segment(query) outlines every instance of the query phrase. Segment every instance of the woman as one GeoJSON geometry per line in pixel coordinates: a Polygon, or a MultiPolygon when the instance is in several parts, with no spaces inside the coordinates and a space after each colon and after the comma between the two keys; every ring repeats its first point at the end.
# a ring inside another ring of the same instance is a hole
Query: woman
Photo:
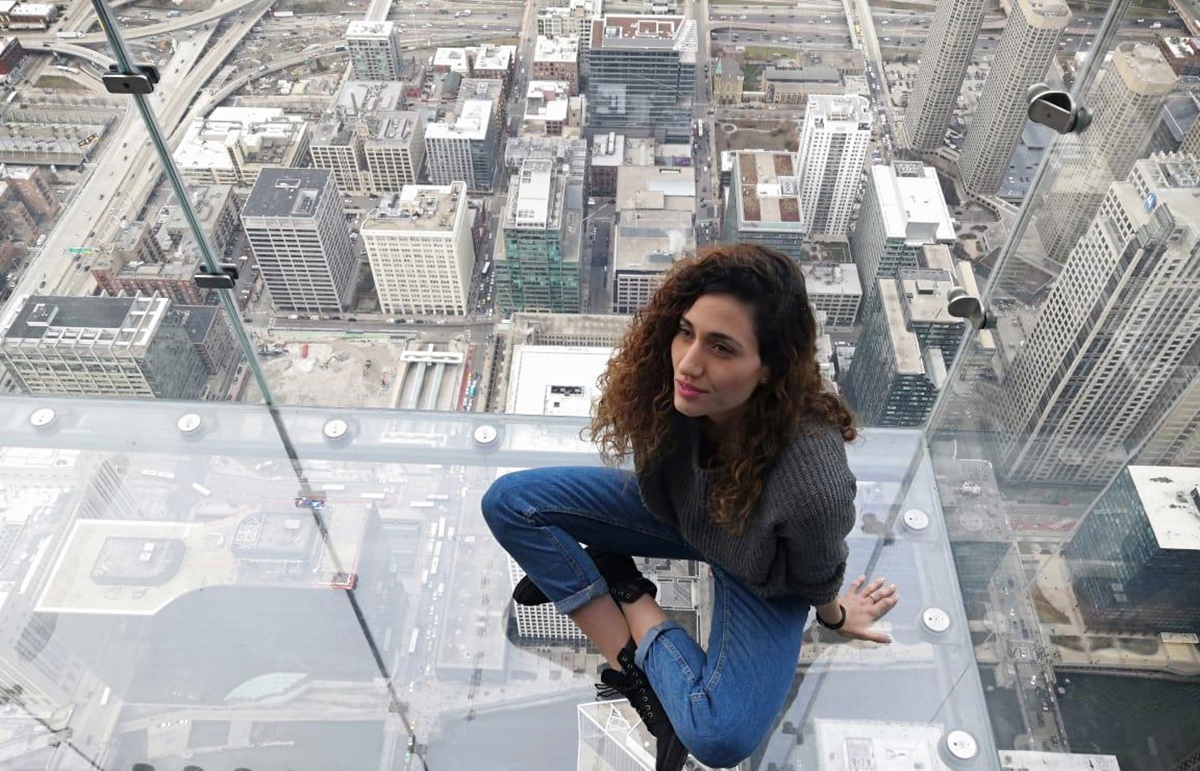
{"type": "Polygon", "coordinates": [[[897,603],[896,588],[859,576],[839,598],[847,551],[845,537],[855,523],[855,480],[847,465],[844,444],[856,437],[852,415],[839,397],[825,389],[816,359],[816,322],[798,266],[783,253],[753,244],[720,246],[674,265],[648,306],[639,313],[601,379],[602,394],[590,430],[609,466],[633,455],[634,473],[614,468],[548,468],[512,473],[497,479],[481,503],[492,533],[528,574],[513,592],[518,604],[552,603],[575,622],[610,663],[600,677],[611,693],[627,695],[657,742],[657,771],[678,771],[690,753],[709,766],[730,767],[751,755],[773,725],[790,687],[810,606],[816,606],[817,621],[847,638],[891,642],[868,627],[897,603]],[[705,651],[655,603],[655,585],[640,574],[630,556],[702,560],[712,565],[714,592],[709,649],[705,651]]]}

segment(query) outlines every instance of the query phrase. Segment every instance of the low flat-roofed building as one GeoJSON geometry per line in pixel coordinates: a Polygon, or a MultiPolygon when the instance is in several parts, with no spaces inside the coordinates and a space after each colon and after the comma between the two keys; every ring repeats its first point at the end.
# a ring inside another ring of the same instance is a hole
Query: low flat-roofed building
{"type": "Polygon", "coordinates": [[[516,57],[516,47],[512,45],[500,45],[487,44],[471,49],[472,55],[472,76],[476,78],[484,78],[498,80],[502,83],[505,91],[511,78],[516,57]]]}
{"type": "Polygon", "coordinates": [[[467,48],[441,47],[436,49],[433,59],[433,72],[444,73],[453,72],[468,78],[471,74],[471,64],[467,48]]]}
{"type": "Polygon", "coordinates": [[[841,94],[844,90],[841,74],[835,67],[781,68],[770,66],[764,70],[762,77],[766,101],[775,104],[798,105],[806,104],[809,95],[818,94],[841,94]]]}
{"type": "Polygon", "coordinates": [[[268,167],[300,167],[308,160],[309,133],[306,121],[302,117],[286,115],[281,108],[241,107],[218,107],[206,118],[198,118],[189,126],[173,156],[181,175],[195,184],[215,183],[246,187],[253,186],[261,169],[268,167]]]}
{"type": "Polygon", "coordinates": [[[807,235],[807,223],[803,207],[797,155],[790,152],[764,151],[742,151],[734,154],[733,167],[727,199],[727,211],[724,224],[726,241],[747,241],[778,249],[798,260],[803,254],[803,245],[807,235]]]}
{"type": "Polygon", "coordinates": [[[563,81],[548,81],[534,80],[529,83],[525,102],[526,110],[523,119],[524,133],[549,136],[562,136],[569,125],[569,84],[563,81]]]}
{"type": "Polygon", "coordinates": [[[531,73],[532,78],[538,80],[568,82],[570,95],[578,94],[579,76],[579,38],[567,36],[553,38],[537,36],[531,73]]]}
{"type": "Polygon", "coordinates": [[[0,138],[0,163],[43,166],[50,165],[76,167],[89,159],[107,130],[107,124],[83,124],[29,123],[14,121],[6,121],[4,134],[0,138]]]}

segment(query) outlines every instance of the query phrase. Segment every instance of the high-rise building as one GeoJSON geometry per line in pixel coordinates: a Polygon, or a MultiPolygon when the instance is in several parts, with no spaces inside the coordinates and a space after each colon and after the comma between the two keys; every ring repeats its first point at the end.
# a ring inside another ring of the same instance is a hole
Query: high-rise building
{"type": "Polygon", "coordinates": [[[1073,16],[1064,0],[1014,0],[1010,4],[1010,14],[978,102],[978,107],[963,144],[958,162],[960,179],[967,189],[980,195],[991,194],[997,190],[1026,122],[1028,106],[1027,90],[1030,86],[1043,80],[1062,33],[1073,16]]]}
{"type": "Polygon", "coordinates": [[[190,400],[201,398],[207,376],[204,364],[181,322],[171,314],[171,301],[161,297],[57,297],[30,295],[9,317],[0,334],[0,362],[24,393],[190,400]]]}
{"type": "Polygon", "coordinates": [[[852,327],[858,315],[863,293],[859,277],[852,265],[833,262],[804,262],[799,265],[804,276],[806,292],[815,312],[826,314],[826,327],[852,327]]]}
{"type": "Polygon", "coordinates": [[[1121,471],[1114,482],[1091,509],[1063,551],[1078,607],[1088,630],[1135,631],[1156,635],[1164,632],[1195,633],[1200,627],[1200,470],[1193,467],[1129,466],[1121,471]]]}
{"type": "Polygon", "coordinates": [[[364,139],[364,153],[370,177],[370,189],[376,193],[393,192],[418,181],[425,157],[425,120],[421,113],[409,111],[380,112],[372,130],[364,139]]]}
{"type": "Polygon", "coordinates": [[[510,182],[508,197],[502,220],[503,249],[496,252],[496,280],[499,303],[504,311],[537,311],[578,313],[580,309],[580,258],[583,230],[582,185],[571,182],[568,171],[548,160],[527,160],[510,182]]]}
{"type": "Polygon", "coordinates": [[[802,201],[802,183],[798,166],[798,155],[780,151],[742,151],[734,153],[732,174],[727,196],[727,210],[724,220],[724,240],[731,242],[746,241],[777,249],[799,260],[809,227],[802,201]]]}
{"type": "Polygon", "coordinates": [[[872,132],[872,114],[869,100],[859,95],[832,96],[828,95],[811,95],[808,100],[799,147],[799,178],[801,182],[801,208],[806,218],[809,235],[846,236],[856,197],[859,191],[872,132]]]}
{"type": "Polygon", "coordinates": [[[857,266],[864,292],[863,304],[869,307],[875,300],[878,279],[894,277],[898,269],[922,267],[923,246],[936,243],[953,244],[957,239],[935,168],[924,166],[920,161],[896,161],[889,165],[874,165],[869,168],[860,216],[850,239],[851,254],[857,266]]]}
{"type": "Polygon", "coordinates": [[[464,182],[457,182],[447,187],[408,185],[398,194],[385,194],[378,206],[362,224],[361,233],[371,268],[382,312],[386,314],[425,314],[466,315],[475,264],[475,255],[464,182]]]}
{"type": "Polygon", "coordinates": [[[1196,119],[1183,138],[1178,152],[1191,155],[1200,158],[1200,119],[1196,119]]]}
{"type": "Polygon", "coordinates": [[[1000,472],[1012,480],[1100,485],[1112,479],[1127,464],[1129,450],[1140,438],[1133,431],[1158,421],[1149,409],[1165,409],[1157,398],[1200,340],[1200,197],[1200,162],[1189,155],[1156,155],[1136,163],[1128,181],[1113,183],[1088,229],[1069,256],[1042,309],[1034,328],[1009,365],[1000,402],[1000,472]]]}
{"type": "Polygon", "coordinates": [[[496,172],[496,152],[499,130],[491,101],[470,100],[465,102],[461,113],[442,122],[427,124],[424,136],[429,180],[436,185],[448,185],[456,181],[464,181],[472,191],[488,191],[492,189],[496,172]]]}
{"type": "Polygon", "coordinates": [[[1079,136],[1077,145],[1058,159],[1060,166],[1054,171],[1035,225],[1047,256],[1057,262],[1063,263],[1087,228],[1112,182],[1125,179],[1150,140],[1167,96],[1174,88],[1177,78],[1156,46],[1126,42],[1117,46],[1088,104],[1094,122],[1079,136]]]}
{"type": "Polygon", "coordinates": [[[925,152],[934,152],[940,147],[956,103],[979,31],[985,5],[984,0],[946,0],[936,4],[933,19],[921,58],[916,80],[903,120],[902,142],[912,149],[925,152]]]}
{"type": "Polygon", "coordinates": [[[946,293],[957,284],[951,271],[940,269],[899,268],[893,277],[878,278],[874,304],[866,307],[863,331],[844,385],[846,396],[865,424],[875,426],[914,427],[923,425],[943,386],[963,332],[963,321],[946,313],[946,293]]]}
{"type": "Polygon", "coordinates": [[[692,112],[698,44],[696,22],[681,16],[608,15],[592,22],[587,100],[588,124],[591,134],[615,131],[632,136],[653,136],[661,140],[686,141],[691,138],[692,112]]]}
{"type": "Polygon", "coordinates": [[[347,51],[352,64],[354,80],[395,80],[399,77],[400,67],[400,53],[393,22],[389,21],[372,21],[356,20],[349,23],[346,30],[346,39],[347,51]]]}
{"type": "Polygon", "coordinates": [[[335,313],[349,309],[358,275],[358,259],[351,240],[342,202],[330,171],[322,169],[292,169],[270,168],[261,172],[242,210],[242,223],[276,308],[311,313],[335,313]]]}

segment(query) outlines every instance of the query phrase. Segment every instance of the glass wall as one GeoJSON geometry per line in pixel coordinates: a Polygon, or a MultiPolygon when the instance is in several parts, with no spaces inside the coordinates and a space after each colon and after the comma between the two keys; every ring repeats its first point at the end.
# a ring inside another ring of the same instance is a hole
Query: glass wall
{"type": "MultiPolygon", "coordinates": [[[[769,737],[740,768],[1194,768],[1200,757],[1200,275],[1199,10],[1188,2],[959,1],[934,3],[534,0],[230,0],[220,3],[0,3],[0,182],[0,466],[2,671],[0,768],[653,768],[653,743],[626,704],[593,698],[601,658],[563,617],[514,607],[508,597],[522,573],[491,538],[478,513],[481,494],[508,469],[600,463],[581,435],[605,362],[669,265],[714,241],[748,241],[781,248],[800,261],[820,323],[819,364],[865,427],[847,452],[859,485],[847,570],[898,582],[903,602],[880,623],[892,645],[848,644],[814,625],[807,631],[790,698],[769,737]],[[1087,113],[1075,123],[1050,108],[1027,120],[1036,92],[1068,93],[1087,113]],[[136,64],[156,67],[158,84],[138,95],[136,64]]],[[[644,561],[667,611],[706,644],[713,582],[704,564],[644,561]]]]}

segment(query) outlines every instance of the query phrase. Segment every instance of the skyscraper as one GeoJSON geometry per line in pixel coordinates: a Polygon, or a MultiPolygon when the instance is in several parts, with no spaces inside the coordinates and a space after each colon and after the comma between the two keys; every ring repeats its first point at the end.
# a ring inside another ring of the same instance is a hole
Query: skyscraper
{"type": "Polygon", "coordinates": [[[466,314],[475,263],[475,255],[464,182],[457,182],[447,186],[407,186],[398,194],[386,194],[362,226],[361,232],[375,282],[381,309],[386,314],[466,314]]]}
{"type": "Polygon", "coordinates": [[[1048,258],[1062,263],[1088,227],[1111,182],[1125,179],[1150,140],[1166,97],[1173,90],[1177,77],[1155,45],[1126,42],[1117,47],[1088,104],[1094,121],[1078,138],[1078,143],[1061,156],[1061,166],[1053,176],[1036,226],[1048,258]]]}
{"type": "Polygon", "coordinates": [[[1027,91],[1030,86],[1043,80],[1060,36],[1071,20],[1071,12],[1063,0],[1013,0],[1008,20],[978,102],[979,107],[971,123],[959,157],[960,180],[972,192],[983,195],[995,193],[1026,121],[1028,105],[1027,91]]]}
{"type": "Polygon", "coordinates": [[[801,182],[801,209],[806,219],[810,235],[844,236],[848,228],[852,208],[859,189],[872,131],[872,115],[869,101],[860,95],[811,95],[808,100],[799,149],[799,178],[801,182]]]}
{"type": "Polygon", "coordinates": [[[353,78],[357,80],[395,80],[399,77],[400,65],[400,53],[392,21],[369,21],[357,20],[349,22],[346,32],[347,49],[353,68],[353,78]]]}
{"type": "Polygon", "coordinates": [[[580,255],[582,240],[582,188],[569,180],[569,171],[558,167],[552,160],[531,160],[523,163],[519,174],[512,178],[501,224],[503,232],[503,254],[497,254],[497,292],[500,305],[506,311],[580,312],[580,255]]]}
{"type": "Polygon", "coordinates": [[[915,83],[903,121],[904,132],[901,141],[917,151],[934,152],[941,146],[945,131],[961,89],[962,82],[976,41],[984,9],[984,0],[945,0],[937,4],[915,83]]]}
{"type": "Polygon", "coordinates": [[[133,398],[200,399],[207,377],[205,366],[183,325],[170,314],[171,302],[163,297],[54,297],[29,296],[0,331],[0,362],[24,392],[38,394],[87,395],[133,398]]]}
{"type": "Polygon", "coordinates": [[[1193,467],[1128,466],[1092,508],[1064,549],[1071,585],[1088,630],[1135,630],[1151,634],[1167,632],[1194,633],[1200,626],[1200,470],[1193,467]]]}
{"type": "Polygon", "coordinates": [[[690,139],[696,63],[698,47],[696,22],[681,16],[643,16],[609,15],[592,22],[591,45],[588,57],[591,73],[588,83],[587,103],[589,131],[594,134],[615,131],[632,136],[647,136],[676,141],[690,139]]]}
{"type": "Polygon", "coordinates": [[[1143,438],[1134,434],[1139,427],[1156,422],[1149,409],[1163,409],[1157,397],[1200,338],[1200,200],[1200,162],[1190,156],[1173,154],[1137,161],[1128,181],[1113,183],[1088,229],[1069,256],[1028,339],[1024,341],[1008,369],[1000,403],[1000,471],[1011,480],[1101,485],[1106,483],[1128,463],[1130,448],[1143,438]]]}
{"type": "Polygon", "coordinates": [[[860,216],[850,240],[851,252],[858,269],[863,290],[863,305],[870,308],[877,295],[878,279],[894,277],[898,269],[926,267],[921,260],[925,245],[938,243],[953,244],[957,238],[935,169],[916,161],[896,161],[889,165],[874,165],[869,168],[860,216]]]}
{"type": "Polygon", "coordinates": [[[339,312],[349,308],[358,272],[358,258],[354,251],[340,198],[331,171],[323,169],[297,169],[267,168],[260,173],[242,211],[242,223],[275,307],[280,310],[294,310],[312,313],[339,312]]]}

